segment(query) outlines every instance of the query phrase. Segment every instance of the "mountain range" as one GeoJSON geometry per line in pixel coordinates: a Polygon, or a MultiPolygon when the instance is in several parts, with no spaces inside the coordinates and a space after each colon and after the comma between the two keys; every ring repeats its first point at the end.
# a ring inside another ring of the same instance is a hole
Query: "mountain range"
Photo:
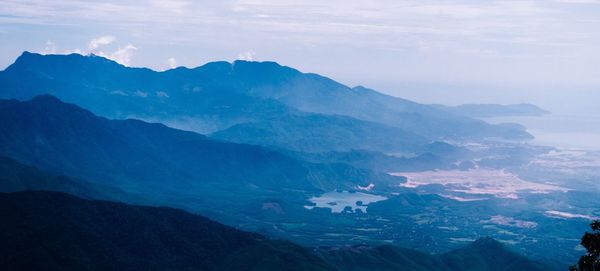
{"type": "Polygon", "coordinates": [[[273,146],[299,151],[347,151],[353,149],[362,149],[383,152],[408,152],[422,144],[438,140],[475,139],[489,138],[526,139],[532,137],[521,127],[488,124],[482,121],[458,115],[430,106],[386,95],[364,87],[351,88],[323,76],[303,72],[272,62],[214,62],[190,69],[182,67],[162,72],[158,72],[143,68],[129,68],[100,56],[64,55],[46,55],[24,52],[16,61],[0,74],[0,98],[30,99],[41,94],[51,94],[64,101],[74,103],[104,117],[124,119],[133,118],[164,123],[171,127],[194,131],[235,142],[273,146]]]}

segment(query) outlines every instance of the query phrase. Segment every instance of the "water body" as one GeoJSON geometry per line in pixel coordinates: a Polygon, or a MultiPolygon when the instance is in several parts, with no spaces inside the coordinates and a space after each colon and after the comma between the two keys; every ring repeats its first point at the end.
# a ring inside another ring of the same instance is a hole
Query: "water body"
{"type": "Polygon", "coordinates": [[[600,115],[551,114],[546,116],[536,117],[504,117],[486,118],[485,121],[492,123],[505,123],[507,122],[518,123],[526,127],[527,129],[535,138],[532,142],[533,144],[556,147],[563,149],[577,149],[589,151],[596,151],[600,150],[600,115]]]}
{"type": "Polygon", "coordinates": [[[351,208],[352,212],[356,212],[358,210],[365,212],[367,211],[368,204],[375,202],[386,200],[387,198],[383,196],[376,195],[359,192],[353,192],[343,191],[341,192],[335,191],[324,194],[318,197],[314,197],[309,200],[316,205],[314,206],[304,206],[308,209],[311,209],[315,207],[323,208],[327,208],[331,209],[332,213],[341,213],[347,207],[351,208]]]}

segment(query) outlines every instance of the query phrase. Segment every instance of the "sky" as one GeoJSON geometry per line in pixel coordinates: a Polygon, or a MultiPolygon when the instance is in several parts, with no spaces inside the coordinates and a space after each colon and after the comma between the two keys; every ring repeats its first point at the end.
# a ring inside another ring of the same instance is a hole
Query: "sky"
{"type": "Polygon", "coordinates": [[[0,0],[0,70],[10,65],[23,50],[48,54],[81,53],[102,55],[128,66],[143,66],[162,71],[177,66],[195,67],[211,61],[240,59],[262,61],[270,60],[308,72],[319,73],[351,86],[362,85],[390,94],[429,103],[456,104],[478,102],[512,103],[517,102],[534,102],[553,109],[580,110],[600,113],[595,102],[600,99],[600,0],[491,1],[481,0],[418,1],[390,0],[336,0],[274,1],[252,0],[189,1],[185,0],[157,1],[128,0],[94,1],[0,0]]]}

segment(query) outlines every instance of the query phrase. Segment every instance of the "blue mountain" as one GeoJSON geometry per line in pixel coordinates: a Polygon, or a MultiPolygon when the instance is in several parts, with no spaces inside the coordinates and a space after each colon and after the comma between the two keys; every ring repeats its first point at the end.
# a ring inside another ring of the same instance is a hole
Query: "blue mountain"
{"type": "Polygon", "coordinates": [[[398,183],[404,179],[357,168],[341,163],[310,163],[264,147],[218,141],[196,133],[173,129],[161,124],[149,123],[137,120],[111,120],[96,116],[92,113],[72,104],[65,103],[52,96],[39,96],[30,101],[0,100],[0,155],[11,158],[22,164],[59,175],[66,175],[92,184],[117,190],[127,193],[129,198],[142,198],[154,204],[164,204],[211,213],[216,217],[222,214],[245,221],[246,216],[223,213],[224,208],[254,212],[261,201],[277,199],[302,209],[306,197],[337,189],[353,189],[358,185],[398,183]]]}
{"type": "Polygon", "coordinates": [[[360,149],[384,152],[412,151],[432,141],[448,139],[479,139],[491,137],[498,138],[521,139],[530,137],[522,127],[490,125],[482,121],[452,114],[437,108],[386,95],[363,87],[350,88],[323,76],[303,72],[272,62],[215,62],[191,69],[182,67],[162,72],[158,72],[143,68],[129,68],[99,56],[65,55],[42,55],[25,52],[12,65],[0,73],[0,97],[27,100],[41,94],[51,94],[65,101],[74,103],[104,117],[125,119],[132,118],[161,122],[173,127],[209,134],[214,133],[214,137],[242,143],[251,143],[312,152],[360,149]]]}

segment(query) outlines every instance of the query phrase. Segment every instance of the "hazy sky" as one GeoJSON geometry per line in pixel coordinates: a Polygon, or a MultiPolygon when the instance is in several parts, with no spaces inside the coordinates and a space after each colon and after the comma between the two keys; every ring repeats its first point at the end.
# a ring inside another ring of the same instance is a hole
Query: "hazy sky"
{"type": "Polygon", "coordinates": [[[24,50],[46,53],[76,52],[101,54],[129,66],[145,66],[160,70],[181,65],[191,67],[210,61],[239,59],[272,60],[309,72],[320,73],[352,86],[361,84],[389,93],[426,102],[506,102],[529,101],[564,106],[572,98],[581,101],[600,100],[600,0],[494,1],[459,0],[455,1],[409,1],[393,0],[373,1],[323,0],[293,1],[229,0],[213,1],[86,1],[0,0],[0,68],[6,67],[24,50]]]}

